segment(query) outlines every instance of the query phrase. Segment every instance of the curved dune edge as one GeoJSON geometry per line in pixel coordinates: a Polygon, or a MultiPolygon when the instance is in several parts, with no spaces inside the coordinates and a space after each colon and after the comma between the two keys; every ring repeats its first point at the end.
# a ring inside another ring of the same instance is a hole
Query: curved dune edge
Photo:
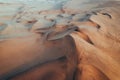
{"type": "MultiPolygon", "coordinates": [[[[79,77],[79,78],[84,80],[85,79],[86,79],[87,74],[84,78],[84,75],[87,71],[86,72],[87,68],[84,67],[87,65],[92,65],[98,69],[105,75],[106,75],[108,79],[102,79],[98,78],[101,80],[119,80],[120,78],[120,71],[117,70],[120,68],[120,58],[119,54],[120,50],[119,51],[120,45],[119,47],[120,41],[119,43],[120,39],[118,34],[119,34],[120,27],[119,29],[119,23],[120,19],[117,18],[120,17],[120,14],[119,7],[117,8],[109,8],[102,11],[98,13],[97,14],[90,17],[90,20],[94,22],[100,26],[99,28],[95,27],[91,27],[89,24],[89,26],[85,24],[86,25],[80,25],[78,24],[80,31],[87,35],[92,42],[92,44],[88,42],[88,40],[84,38],[82,38],[80,33],[78,32],[72,33],[71,35],[74,39],[79,53],[82,53],[79,56],[80,59],[83,58],[80,63],[80,67],[77,67],[82,71],[83,71],[83,76],[79,77]],[[107,15],[107,16],[103,14],[104,13],[108,14],[107,15]],[[82,70],[79,68],[83,67],[83,70],[82,70]],[[85,72],[84,69],[85,68],[85,72]]],[[[91,72],[91,74],[88,74],[88,77],[94,73],[94,72],[91,72]]],[[[99,76],[101,74],[100,72],[99,76]]],[[[98,77],[96,76],[95,76],[93,77],[98,77]]],[[[94,71],[94,69],[92,70],[94,71]]]]}
{"type": "MultiPolygon", "coordinates": [[[[94,5],[92,4],[88,6],[90,10],[86,10],[87,4],[82,6],[85,9],[80,8],[77,4],[82,4],[82,2],[77,1],[73,4],[77,6],[71,7],[71,5],[74,0],[70,0],[72,1],[66,3],[63,7],[59,9],[55,9],[50,6],[50,10],[45,10],[41,11],[37,9],[26,6],[22,4],[16,5],[15,4],[10,8],[17,6],[18,9],[13,10],[12,8],[13,12],[7,14],[7,13],[3,11],[4,16],[1,17],[0,21],[0,55],[1,53],[0,59],[2,65],[0,65],[0,80],[2,75],[8,75],[8,80],[9,76],[9,72],[15,72],[14,70],[21,69],[17,72],[22,71],[20,66],[24,68],[29,70],[23,74],[13,77],[9,77],[13,80],[24,80],[28,79],[28,80],[32,78],[32,80],[38,79],[43,80],[43,79],[48,80],[84,80],[120,80],[120,54],[119,56],[120,48],[120,38],[119,34],[120,30],[119,26],[120,24],[120,10],[119,3],[114,2],[113,7],[109,6],[104,8],[104,7],[97,10],[96,7],[99,7],[98,4],[94,5]],[[42,65],[42,66],[37,64],[46,62],[47,61],[51,61],[46,64],[42,65]],[[38,66],[34,68],[30,68],[34,66],[32,65],[36,65],[38,66]],[[65,60],[63,56],[67,57],[65,60]],[[52,74],[50,76],[49,70],[52,74]],[[39,54],[40,51],[43,54],[39,54]],[[54,52],[54,50],[59,50],[57,51],[54,52]],[[66,68],[68,70],[65,72],[66,68]],[[75,73],[75,68],[77,70],[75,73]],[[73,79],[73,74],[75,75],[73,79]],[[48,54],[51,53],[51,56],[48,54]],[[48,70],[48,66],[50,66],[48,70]],[[77,59],[76,57],[77,54],[77,59]],[[30,58],[25,58],[28,57],[30,58]],[[53,49],[53,53],[52,52],[53,49]]],[[[0,5],[9,6],[4,4],[0,4],[0,5]]],[[[103,2],[103,5],[108,4],[103,2]]]]}

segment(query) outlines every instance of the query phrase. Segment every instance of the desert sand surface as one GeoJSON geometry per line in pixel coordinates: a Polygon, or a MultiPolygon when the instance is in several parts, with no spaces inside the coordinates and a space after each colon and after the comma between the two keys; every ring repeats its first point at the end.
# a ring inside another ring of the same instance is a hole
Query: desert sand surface
{"type": "Polygon", "coordinates": [[[120,23],[120,0],[35,0],[0,0],[0,80],[120,80],[120,23]]]}

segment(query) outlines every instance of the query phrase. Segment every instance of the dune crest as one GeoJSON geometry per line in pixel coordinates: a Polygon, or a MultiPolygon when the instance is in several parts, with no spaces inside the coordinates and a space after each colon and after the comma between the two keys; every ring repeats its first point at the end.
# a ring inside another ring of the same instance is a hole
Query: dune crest
{"type": "Polygon", "coordinates": [[[0,61],[0,80],[58,80],[120,80],[120,57],[119,52],[120,54],[120,18],[119,20],[120,14],[120,0],[56,0],[45,0],[41,1],[37,0],[26,3],[26,1],[24,0],[25,3],[21,2],[22,1],[18,2],[15,0],[17,2],[11,3],[0,3],[0,61]]]}

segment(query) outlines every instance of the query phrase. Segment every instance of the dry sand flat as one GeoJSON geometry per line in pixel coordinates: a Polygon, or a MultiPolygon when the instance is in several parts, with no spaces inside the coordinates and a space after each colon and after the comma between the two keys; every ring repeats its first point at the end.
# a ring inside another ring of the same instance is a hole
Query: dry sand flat
{"type": "Polygon", "coordinates": [[[56,75],[48,79],[53,80],[58,78],[61,80],[116,80],[120,80],[120,54],[119,56],[120,50],[120,29],[119,25],[120,19],[119,20],[120,14],[120,4],[119,0],[114,1],[108,0],[68,0],[61,2],[56,2],[56,5],[54,2],[50,3],[44,3],[41,5],[37,3],[33,3],[33,5],[29,4],[25,4],[17,2],[15,3],[0,3],[0,46],[0,61],[2,61],[0,65],[0,79],[3,74],[7,74],[7,78],[3,77],[8,80],[9,72],[13,71],[14,74],[14,69],[18,69],[18,67],[23,67],[23,73],[24,69],[31,68],[28,66],[33,66],[41,62],[41,61],[45,62],[47,60],[51,61],[52,60],[62,56],[67,56],[67,60],[62,60],[63,62],[56,61],[51,63],[45,64],[45,67],[38,66],[38,69],[33,69],[23,74],[17,76],[12,80],[24,80],[32,78],[32,80],[38,79],[43,80],[48,80],[44,74],[50,73],[48,71],[54,70],[52,75],[56,75]],[[68,54],[64,53],[64,50],[70,51],[73,50],[74,55],[72,55],[75,59],[75,54],[79,55],[78,56],[78,61],[73,59],[68,54]],[[75,32],[70,35],[75,41],[75,44],[72,44],[71,38],[66,38],[65,36],[70,34],[71,32],[75,32]],[[75,62],[78,62],[77,69],[75,75],[75,79],[72,79],[74,70],[76,66],[75,62]],[[71,74],[68,74],[70,70],[68,72],[64,72],[64,69],[68,69],[67,68],[72,70],[71,74]],[[77,54],[75,50],[72,46],[76,44],[77,49],[78,53],[77,54]],[[46,39],[49,40],[55,40],[55,42],[49,42],[45,43],[46,39]],[[23,64],[30,65],[24,67],[23,64]],[[37,71],[44,69],[40,73],[37,71]],[[48,52],[44,54],[44,51],[47,51],[48,48],[48,52]],[[69,62],[69,66],[65,67],[66,63],[68,65],[69,62]],[[65,74],[69,75],[67,79],[65,74]],[[50,66],[50,70],[46,65],[50,66]],[[53,69],[53,66],[57,67],[53,69]],[[51,56],[47,55],[51,54],[51,56]],[[52,44],[53,48],[51,46],[52,44]],[[40,52],[43,51],[43,55],[42,52],[40,52]]]}

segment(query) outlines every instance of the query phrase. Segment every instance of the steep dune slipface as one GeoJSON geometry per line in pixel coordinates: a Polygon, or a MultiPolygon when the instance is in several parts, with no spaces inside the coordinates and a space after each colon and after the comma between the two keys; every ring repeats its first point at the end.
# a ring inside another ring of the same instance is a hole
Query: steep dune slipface
{"type": "MultiPolygon", "coordinates": [[[[3,26],[4,28],[5,29],[1,29],[0,38],[0,63],[1,61],[0,68],[0,79],[7,80],[7,79],[16,80],[55,80],[53,79],[58,80],[72,80],[74,76],[74,73],[76,69],[77,64],[76,51],[77,53],[73,39],[69,36],[64,37],[66,36],[61,37],[59,35],[57,36],[59,39],[52,41],[48,41],[46,35],[47,35],[47,31],[49,32],[49,30],[44,31],[43,29],[43,33],[35,32],[36,29],[47,28],[52,27],[56,27],[54,26],[56,23],[53,19],[57,20],[59,14],[64,13],[60,10],[53,10],[55,9],[48,10],[46,9],[42,11],[38,8],[28,7],[28,5],[23,5],[16,9],[14,10],[16,11],[7,11],[11,13],[8,13],[4,10],[3,9],[8,16],[9,14],[9,18],[7,20],[4,16],[1,23],[2,28],[3,26]],[[4,27],[2,23],[6,23],[6,27],[4,27]],[[12,12],[15,14],[10,15],[12,12]],[[54,16],[48,16],[52,14],[54,16]]],[[[49,38],[55,35],[57,33],[52,30],[52,35],[49,35],[49,38]]],[[[4,5],[11,8],[9,9],[14,8],[7,4],[4,5]]],[[[51,8],[53,6],[48,6],[49,9],[49,7],[51,8]]],[[[58,32],[57,34],[59,34],[59,30],[56,31],[58,32]]],[[[63,28],[62,30],[60,30],[62,32],[63,28]]],[[[56,21],[59,22],[61,21],[56,21]]],[[[1,7],[0,9],[1,11],[1,7]]]]}
{"type": "MultiPolygon", "coordinates": [[[[0,69],[0,79],[24,80],[119,80],[120,78],[120,54],[119,56],[120,50],[120,29],[119,25],[120,19],[119,20],[120,14],[120,5],[119,0],[116,1],[112,0],[69,0],[59,4],[59,1],[56,1],[57,4],[51,4],[47,5],[49,2],[41,4],[37,3],[33,3],[29,5],[27,4],[15,3],[3,4],[5,3],[0,4],[0,13],[1,11],[0,18],[0,62],[1,60],[0,69]],[[1,9],[4,7],[6,9],[1,9]]],[[[55,1],[51,0],[49,1],[55,1]]]]}
{"type": "MultiPolygon", "coordinates": [[[[84,62],[88,62],[85,64],[89,64],[97,68],[98,69],[111,80],[119,80],[120,78],[120,70],[119,72],[120,66],[120,54],[119,56],[120,48],[120,40],[119,36],[120,28],[119,24],[120,20],[118,17],[120,17],[120,14],[119,7],[113,7],[111,8],[107,8],[104,10],[97,13],[95,14],[97,15],[92,15],[90,18],[90,20],[99,25],[99,27],[94,27],[86,25],[80,25],[78,24],[80,31],[87,35],[91,41],[92,43],[87,42],[83,39],[80,37],[79,33],[74,33],[71,35],[74,39],[79,52],[83,54],[80,54],[81,59],[82,58],[85,57],[82,62],[83,62],[83,66],[80,62],[83,68],[84,64],[84,62]],[[87,60],[84,60],[85,59],[87,60]]],[[[83,71],[84,73],[84,68],[83,71]]]]}
{"type": "Polygon", "coordinates": [[[41,80],[46,79],[53,80],[54,78],[58,79],[57,78],[64,80],[69,79],[67,80],[71,80],[73,79],[73,75],[75,71],[77,65],[76,51],[75,45],[72,38],[69,36],[65,37],[65,38],[53,41],[46,41],[42,38],[44,37],[40,37],[40,35],[33,34],[32,36],[28,36],[19,38],[15,38],[10,40],[3,41],[0,45],[1,56],[0,57],[1,64],[0,65],[0,79],[4,79],[23,80],[30,79],[35,80],[39,79],[41,80]]]}

